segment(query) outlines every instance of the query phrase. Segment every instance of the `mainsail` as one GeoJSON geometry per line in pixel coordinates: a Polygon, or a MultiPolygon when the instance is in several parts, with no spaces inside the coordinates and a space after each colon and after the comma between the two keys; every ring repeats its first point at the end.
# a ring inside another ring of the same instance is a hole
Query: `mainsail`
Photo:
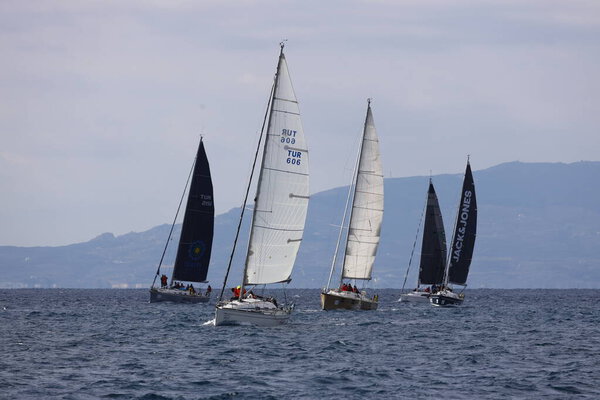
{"type": "Polygon", "coordinates": [[[176,280],[196,282],[205,282],[209,265],[213,238],[214,218],[213,189],[209,165],[202,140],[198,148],[192,176],[177,254],[172,279],[176,280]]]}
{"type": "Polygon", "coordinates": [[[304,137],[297,100],[293,89],[285,57],[282,50],[279,60],[271,102],[262,161],[258,183],[245,270],[244,284],[264,284],[289,281],[297,253],[302,239],[309,199],[308,151],[304,137]]]}
{"type": "Polygon", "coordinates": [[[466,283],[475,243],[477,220],[477,208],[474,181],[469,161],[467,165],[462,190],[461,197],[452,244],[450,251],[448,270],[448,282],[455,284],[462,285],[466,283]]]}
{"type": "Polygon", "coordinates": [[[447,250],[446,249],[446,240],[442,217],[436,193],[433,185],[430,179],[423,235],[418,285],[424,284],[428,285],[439,284],[443,282],[446,265],[447,250]]]}
{"type": "Polygon", "coordinates": [[[384,187],[382,167],[380,158],[379,143],[369,102],[365,122],[356,179],[343,267],[342,279],[360,279],[367,280],[371,279],[371,273],[378,247],[383,216],[384,199],[383,195],[384,187]]]}

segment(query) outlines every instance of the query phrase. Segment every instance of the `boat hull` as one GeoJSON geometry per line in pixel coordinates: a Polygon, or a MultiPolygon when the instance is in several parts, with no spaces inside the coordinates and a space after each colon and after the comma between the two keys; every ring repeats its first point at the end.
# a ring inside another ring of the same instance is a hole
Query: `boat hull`
{"type": "Polygon", "coordinates": [[[435,306],[442,307],[449,307],[461,305],[464,299],[464,295],[459,295],[452,292],[443,291],[431,295],[430,299],[430,303],[435,306]]]}
{"type": "Polygon", "coordinates": [[[401,295],[400,298],[400,302],[405,302],[426,303],[430,301],[431,294],[427,292],[417,292],[413,291],[413,292],[406,293],[401,295]]]}
{"type": "Polygon", "coordinates": [[[207,303],[210,299],[210,295],[196,294],[191,294],[187,291],[179,290],[156,288],[150,288],[150,303],[161,302],[188,303],[207,303]]]}
{"type": "Polygon", "coordinates": [[[335,291],[331,290],[326,293],[321,293],[321,305],[322,309],[327,311],[340,309],[349,310],[376,310],[378,306],[378,301],[375,299],[370,299],[361,293],[357,293],[341,291],[335,291]]]}
{"type": "Polygon", "coordinates": [[[245,301],[241,302],[233,301],[221,303],[216,306],[215,317],[215,326],[228,325],[251,325],[269,327],[283,325],[288,321],[291,313],[291,308],[277,308],[271,303],[262,301],[252,302],[245,301]]]}

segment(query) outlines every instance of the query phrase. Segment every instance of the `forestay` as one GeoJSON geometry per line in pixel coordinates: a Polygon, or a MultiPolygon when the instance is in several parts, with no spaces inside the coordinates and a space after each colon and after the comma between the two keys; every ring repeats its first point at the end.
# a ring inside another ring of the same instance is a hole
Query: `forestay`
{"type": "Polygon", "coordinates": [[[267,133],[255,202],[249,246],[246,263],[244,284],[264,284],[287,281],[290,277],[303,234],[309,200],[308,152],[301,123],[299,108],[289,75],[285,56],[281,53],[279,60],[273,96],[271,102],[267,133]]]}
{"type": "Polygon", "coordinates": [[[383,216],[384,196],[383,198],[384,185],[378,138],[375,127],[371,110],[369,104],[365,122],[360,159],[357,174],[345,254],[342,278],[353,279],[371,279],[371,273],[378,247],[383,216]]]}

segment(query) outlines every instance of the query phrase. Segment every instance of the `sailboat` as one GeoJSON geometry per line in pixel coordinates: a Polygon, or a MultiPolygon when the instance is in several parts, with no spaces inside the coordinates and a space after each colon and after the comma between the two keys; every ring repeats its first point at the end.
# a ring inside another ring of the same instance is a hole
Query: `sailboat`
{"type": "Polygon", "coordinates": [[[431,294],[438,287],[443,283],[446,266],[447,251],[446,248],[446,240],[442,216],[440,209],[438,199],[431,178],[430,178],[427,196],[425,218],[421,250],[420,267],[417,282],[417,288],[410,292],[400,295],[400,301],[421,302],[428,302],[431,294]],[[427,286],[423,290],[420,285],[432,285],[432,287],[427,286]]]}
{"type": "Polygon", "coordinates": [[[193,287],[193,283],[207,283],[206,279],[210,261],[214,229],[214,214],[213,189],[209,165],[203,142],[201,138],[193,165],[188,178],[189,188],[187,202],[175,261],[169,285],[165,274],[161,275],[161,267],[187,188],[187,183],[161,257],[156,274],[150,289],[150,302],[170,301],[175,302],[192,303],[209,302],[211,289],[209,285],[204,293],[193,287]],[[160,287],[155,285],[159,275],[161,282],[160,287]],[[183,282],[192,282],[187,285],[183,282]]]}
{"type": "Polygon", "coordinates": [[[471,262],[476,238],[477,216],[477,206],[474,181],[469,161],[468,159],[462,189],[453,236],[451,244],[449,258],[445,272],[442,286],[440,290],[430,296],[430,303],[437,306],[451,306],[463,304],[464,296],[464,291],[471,262]],[[461,293],[455,293],[451,285],[456,285],[463,286],[461,293]]]}
{"type": "Polygon", "coordinates": [[[294,304],[278,304],[275,298],[255,295],[252,290],[258,286],[279,283],[289,283],[297,254],[303,235],[309,200],[309,186],[308,153],[301,122],[299,108],[290,77],[282,42],[274,81],[254,160],[255,166],[263,137],[264,143],[245,264],[241,283],[233,290],[233,298],[222,300],[238,238],[254,170],[253,166],[240,216],[237,232],[215,315],[215,325],[246,324],[273,326],[288,322],[294,304]]]}
{"type": "Polygon", "coordinates": [[[380,234],[383,216],[384,194],[384,185],[378,138],[375,127],[369,99],[367,103],[367,111],[352,182],[350,186],[334,254],[327,286],[320,294],[322,310],[346,309],[377,310],[378,302],[377,296],[369,297],[366,292],[344,282],[344,280],[370,280],[373,266],[380,239],[380,234]],[[350,197],[352,202],[342,270],[338,287],[331,288],[331,282],[335,268],[337,255],[347,214],[350,197]]]}

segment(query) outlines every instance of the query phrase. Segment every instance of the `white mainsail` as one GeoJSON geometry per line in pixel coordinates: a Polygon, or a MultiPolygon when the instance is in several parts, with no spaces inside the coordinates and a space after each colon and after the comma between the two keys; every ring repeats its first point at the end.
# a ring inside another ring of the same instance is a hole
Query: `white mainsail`
{"type": "Polygon", "coordinates": [[[303,234],[307,212],[309,195],[308,152],[304,137],[298,105],[289,74],[285,57],[282,51],[279,60],[273,96],[271,100],[270,112],[266,138],[255,203],[245,270],[244,284],[254,285],[289,281],[303,234]]]}
{"type": "Polygon", "coordinates": [[[371,274],[380,238],[380,234],[383,217],[384,199],[384,185],[378,138],[376,131],[370,106],[369,104],[366,117],[359,163],[356,180],[344,261],[342,279],[371,279],[371,274]]]}

